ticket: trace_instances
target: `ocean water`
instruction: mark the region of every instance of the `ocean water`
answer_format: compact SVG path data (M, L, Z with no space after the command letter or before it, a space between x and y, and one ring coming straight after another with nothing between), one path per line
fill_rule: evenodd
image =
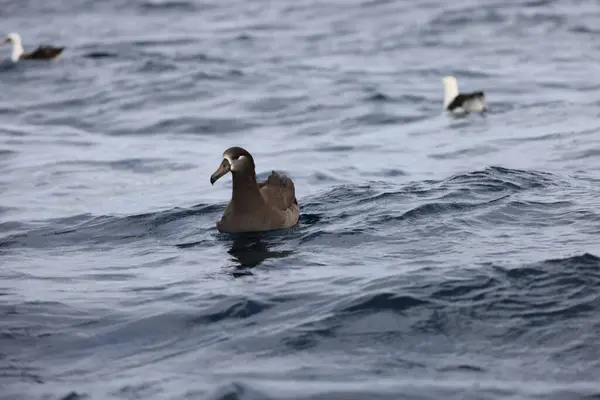
M43 43L67 46L58 62L10 64L10 47L0 47L0 399L15 400L209 399L214 400L304 399L600 399L600 3L592 1L358 0L263 1L219 0L52 0L0 0L1 30L20 32L27 50ZM215 225L231 195L229 176L210 186L209 178L229 146L243 146L253 154L261 178L278 169L293 178L301 211L300 224L292 229L262 234L230 235L217 233ZM491 112L455 119L442 113L442 76L455 74L462 91L485 90Z

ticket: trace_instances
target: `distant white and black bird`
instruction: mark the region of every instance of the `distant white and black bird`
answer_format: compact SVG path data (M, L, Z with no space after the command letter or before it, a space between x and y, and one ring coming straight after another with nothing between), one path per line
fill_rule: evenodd
M40 46L32 52L26 53L23 47L21 38L18 33L10 33L7 38L3 43L6 44L12 44L11 58L14 63L20 60L54 60L61 54L65 47Z
M446 76L443 78L444 96L444 108L445 110L454 114L464 114L472 112L481 113L487 111L485 96L483 91L479 91L468 93L459 93L458 84L456 78L453 76Z

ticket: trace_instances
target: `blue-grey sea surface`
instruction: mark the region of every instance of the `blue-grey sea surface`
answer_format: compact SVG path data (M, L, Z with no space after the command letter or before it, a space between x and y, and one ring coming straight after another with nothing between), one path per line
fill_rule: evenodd
M211 400L518 399L600 399L600 2L577 0L420 0L251 0L0 0L1 35L17 30L27 51L42 43L67 46L59 61L10 63L10 46L0 47L0 396L2 400L207 399ZM245 146L255 157L259 179L276 169L292 176L301 208L300 225L284 231L245 235L219 234L215 227L232 192L229 175L211 187L209 178L229 146ZM456 75L461 91L485 90L489 106L488 115L451 118L442 111L442 76Z

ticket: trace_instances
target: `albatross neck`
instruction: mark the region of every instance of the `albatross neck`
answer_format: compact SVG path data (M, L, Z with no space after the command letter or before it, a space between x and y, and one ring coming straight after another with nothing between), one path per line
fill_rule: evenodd
M20 57L24 52L23 46L22 45L20 41L18 41L12 43L12 51L11 58L13 62L17 62L20 58Z
M232 201L246 203L255 199L260 199L261 195L257 183L255 172L253 171L250 173L232 173Z

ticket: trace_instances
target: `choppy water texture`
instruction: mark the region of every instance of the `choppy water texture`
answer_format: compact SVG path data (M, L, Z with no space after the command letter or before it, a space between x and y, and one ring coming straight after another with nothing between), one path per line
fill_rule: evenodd
M1 1L2 30L21 32L27 50L43 42L68 46L60 61L11 65L8 47L2 47L0 115L0 395L1 399L223 399L600 399L600 82L600 3L588 1L366 1L117 0ZM261 235L220 235L214 227L231 193L230 177L210 186L209 179L226 147L240 145L253 152L261 178L274 169L287 172L295 181L302 214L298 228ZM463 91L485 90L491 113L453 120L441 112L443 74L455 74Z

